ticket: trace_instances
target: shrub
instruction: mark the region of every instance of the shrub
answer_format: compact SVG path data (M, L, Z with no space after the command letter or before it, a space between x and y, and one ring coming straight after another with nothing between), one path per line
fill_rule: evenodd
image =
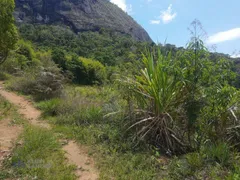
M56 116L58 113L58 108L60 105L60 103L62 103L61 99L58 98L54 98L52 99L40 102L37 106L42 110L43 110L43 115L46 116Z
M30 94L34 96L37 100L48 99L60 96L63 86L64 78L61 73L59 68L55 66L52 66L48 67L36 67L36 69L30 69L22 74L20 75L22 76L11 80L10 87L12 90L19 91L26 94Z
M85 58L80 57L80 58L76 56L72 56L72 58L67 64L67 69L74 74L74 82L81 84L88 85L98 84L97 85L103 84L106 78L106 69L100 62L93 60Z
M22 55L27 58L28 61L27 64L31 64L31 63L36 57L36 55L30 42L25 41L23 40L19 40L18 45L17 54Z
M64 78L58 68L54 67L50 67L48 68L42 68L42 69L36 77L36 83L35 85L33 94L39 99L47 99L59 96L63 87L63 82Z
M4 72L0 72L0 81L8 80L10 77L10 75Z
M17 50L14 52L9 53L9 55L7 61L2 64L0 68L1 68L1 70L11 74L17 74L22 71L26 70L27 68L31 67L31 68L40 64L39 60L36 58L36 54L34 51L34 49L31 43L23 40L19 40L17 44Z
M160 50L156 51L148 52L143 56L143 67L140 75L136 75L132 78L128 77L122 80L122 86L126 89L123 94L129 103L129 111L128 116L132 124L128 129L134 129L136 133L135 139L144 140L148 143L153 144L169 154L180 153L184 153L188 151L198 151L206 140L210 140L214 143L225 140L228 132L228 128L238 123L238 117L235 115L239 105L239 91L228 83L236 76L230 69L231 63L221 57L216 63L209 58L209 54L199 37L193 37L186 51L178 53L176 57L172 56L171 51L167 55L163 55ZM231 132L235 139L238 137L235 128L235 134Z
M60 49L54 49L52 52L52 59L57 65L64 70L66 70L66 63L67 59L66 61L66 56L64 51Z

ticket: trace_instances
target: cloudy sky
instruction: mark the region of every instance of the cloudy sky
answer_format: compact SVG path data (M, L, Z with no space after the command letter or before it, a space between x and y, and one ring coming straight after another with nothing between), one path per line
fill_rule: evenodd
M207 35L205 41L208 47L216 46L216 51L220 52L227 53L233 56L240 56L240 21L239 14L240 0L109 0L113 3L117 5L127 13L133 17L137 22L145 28L153 40L156 42L164 43L165 42L177 45L178 46L185 46L190 36L188 28L193 20L196 19L200 20Z

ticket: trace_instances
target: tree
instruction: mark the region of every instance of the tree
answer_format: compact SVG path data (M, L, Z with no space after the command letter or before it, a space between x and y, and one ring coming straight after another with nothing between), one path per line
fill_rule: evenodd
M61 49L57 48L53 50L52 53L52 60L58 65L59 65L60 68L65 71L66 69L66 57L65 52Z
M10 50L14 49L15 45L17 41L17 31L16 27L14 23L14 18L12 13L13 13L15 6L14 0L1 0L0 3L0 64L2 64L6 59L8 55Z

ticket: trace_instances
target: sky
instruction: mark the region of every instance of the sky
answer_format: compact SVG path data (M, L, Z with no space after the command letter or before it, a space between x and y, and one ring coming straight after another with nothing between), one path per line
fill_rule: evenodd
M240 0L109 0L113 3L117 5L136 20L149 34L153 41L164 44L165 43L173 44L179 47L185 47L191 35L188 29L195 18L200 21L206 34L203 39L210 50L228 54L234 57L240 57L240 16L239 14Z

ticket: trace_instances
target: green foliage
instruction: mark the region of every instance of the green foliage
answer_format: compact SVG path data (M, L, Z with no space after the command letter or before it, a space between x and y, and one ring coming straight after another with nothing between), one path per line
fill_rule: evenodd
M174 179L175 180L179 179L183 179L187 177L193 176L194 174L193 168L192 170L186 159L178 159L176 158L172 160L168 168L169 168L169 173L170 179Z
M240 170L239 161L239 157L238 155L237 161L238 162L234 164L234 167L232 172L230 172L228 177L226 178L229 180L238 180L240 177Z
M106 77L106 72L105 68L100 62L91 60L92 59L80 58L80 61L82 61L84 67L87 74L86 80L85 81L89 84L101 84L105 81Z
M185 146L183 141L179 139L180 134L178 134L179 130L175 129L176 128L175 124L178 119L179 121L183 113L182 109L181 104L186 98L185 84L183 80L177 73L177 69L175 67L175 60L170 54L167 56L162 55L159 50L155 57L149 52L145 57L144 55L143 61L145 68L141 70L141 75L136 77L135 79L127 79L123 82L130 88L130 93L132 93L134 97L138 104L139 109L130 113L138 114L133 125L129 128L137 127L137 133L140 137L140 139L147 139L151 142L155 142L155 145L160 146L166 153L167 151L174 152L180 152L184 151Z
M110 179L114 178L119 179L157 179L156 168L157 170L157 164L155 159L147 152L143 152L141 149L134 147L134 144L125 137L123 122L123 112L119 112L125 107L126 102L122 100L117 90L113 87L103 86L105 87L94 87L87 86L83 87L68 87L60 100L56 99L45 101L38 103L38 107L45 112L54 116L48 119L57 126L56 132L65 133L70 138L74 138L80 142L88 144L92 147L90 151L96 158L97 165L100 170L100 179ZM116 111L120 111L117 113L113 113Z
M11 74L18 74L18 73L27 69L31 67L34 67L40 64L39 59L36 57L37 55L31 43L23 40L19 40L16 45L16 51L14 52L9 53L9 55L7 61L1 65L0 69L5 72Z
M133 40L131 37L107 30L97 32L93 32L89 31L76 34L69 29L59 26L34 25L28 24L22 24L19 29L20 33L24 38L33 42L43 49L55 49L57 44L57 47L70 53L71 52L76 54L79 56L97 60L103 64L112 65L110 66L120 64L126 61L134 61L140 59L141 55L141 51L143 51L147 43L141 43Z
M240 145L239 141L240 137L240 125L236 124L234 124L228 128L227 131L227 141L235 147L235 148L240 149Z
M10 83L9 88L16 91L19 91L26 94L30 94L34 96L37 100L53 98L61 95L61 91L63 87L64 78L60 70L51 60L52 59L45 59L45 62L43 62L42 66L37 66L31 69L27 69L27 70L21 73L19 77L12 79L11 79Z
M135 128L137 137L141 140L146 140L146 142L151 143L163 150L170 155L174 153L183 153L189 151L199 151L202 145L209 140L213 143L219 142L224 142L230 132L229 128L235 126L239 125L237 114L239 103L239 91L230 84L236 76L231 70L232 64L227 60L222 58L213 60L209 58L209 52L208 52L199 36L193 36L186 50L181 52L177 52L175 57L170 52L165 55L161 50L147 52L143 58L144 67L141 70L141 74L137 75L133 78L127 78L122 82L126 89L125 96L129 102L129 116L132 124L129 129ZM193 35L199 24L198 20L193 22ZM237 137L232 133L234 139Z
M0 97L0 122L3 118L7 117L7 115L11 112L12 106L9 102L7 102L1 95Z
M171 179L201 179L208 178L212 179L229 177L234 179L239 177L238 161L231 147L239 148L239 90L232 86L237 74L232 72L232 63L222 57L212 58L202 41L197 35L192 38L187 48L180 51L175 46L167 45L157 50L153 47L148 45L149 51L142 55L139 51L143 51L143 44L137 43L129 38L115 34L109 31L89 32L82 32L77 35L67 29L55 26L35 25L21 25L20 30L22 35L27 39L32 41L42 51L36 52L30 42L19 41L16 53L10 54L9 59L1 68L6 72L20 76L10 82L10 87L14 90L33 95L36 99L47 100L38 103L38 107L45 112L42 114L58 127L54 131L64 133L70 138L74 138L81 142L91 145L93 153L98 154L98 161L102 179L154 179L167 177ZM93 87L68 87L62 93L63 76L71 75L74 83L88 85L105 85ZM178 158L173 159L171 163L162 167L158 158L161 151L170 156L176 154L189 153ZM110 87L105 84L106 78L113 84L117 73L118 76L129 75L123 79L118 87ZM149 144L154 146L155 157L144 151ZM196 20L193 24L195 29L198 22ZM143 61L135 61L141 58ZM5 73L2 78L6 78Z
M57 65L64 70L66 70L66 56L63 50L59 49L54 49L52 52L52 59Z
M105 82L106 78L106 69L100 62L85 58L81 57L80 58L75 55L73 55L71 60L67 62L67 69L74 74L74 82L81 84L88 85L98 84L102 84Z
M46 101L42 101L36 106L39 108L42 110L43 110L43 114L44 118L46 116L56 116L58 113L58 108L60 105L60 103L62 103L61 99L57 98L54 98Z
M1 0L0 3L0 25L1 23L0 30L0 64L4 62L6 59L9 53L9 51L15 48L15 45L17 41L17 31L14 22L13 13L15 6L14 0Z
M101 157L101 159L99 163L99 166L101 166L102 172L100 175L101 180L102 179L113 179L110 177L113 177L118 180L130 180L128 179L135 180L144 179L148 180L157 179L162 179L162 175L159 175L159 178L156 173L157 165L156 161L147 154L141 153L133 153L129 152L122 154L124 153L119 153L115 152L117 153L112 153L112 155L110 156L105 156Z
M213 149L208 149L206 148L204 152L198 153L190 153L186 155L179 157L177 157L173 158L168 166L167 170L169 174L169 179L194 179L198 180L205 179L205 178L213 180L217 179L221 180L222 179L235 179L232 177L238 177L239 173L239 169L238 166L239 160L238 155L226 151L226 146L224 145L219 145L217 149L215 149L213 155L212 152ZM219 161L213 158L216 158L215 154L218 154L220 159L221 153L225 158L227 154L228 157L233 156L235 156L238 160L235 162L238 162L238 163L234 164L232 157L228 159L227 164L223 164ZM208 156L210 154L215 156ZM228 156L227 153L230 153Z
M26 64L28 64L28 65L32 63L36 57L34 50L31 43L29 42L27 42L23 40L19 40L17 46L18 44L17 54L24 56L27 60Z
M204 164L204 161L202 156L200 155L202 154L196 153L190 153L186 155L186 158L187 162L189 165L192 171L195 171L200 169L198 168L202 168Z
M216 145L211 143L211 144L205 146L204 148L204 152L208 161L220 163L222 166L226 166L229 165L231 158L231 153L229 145L226 143L221 142L221 143L216 144Z
M10 78L9 74L8 74L4 72L0 72L0 81L8 80Z

